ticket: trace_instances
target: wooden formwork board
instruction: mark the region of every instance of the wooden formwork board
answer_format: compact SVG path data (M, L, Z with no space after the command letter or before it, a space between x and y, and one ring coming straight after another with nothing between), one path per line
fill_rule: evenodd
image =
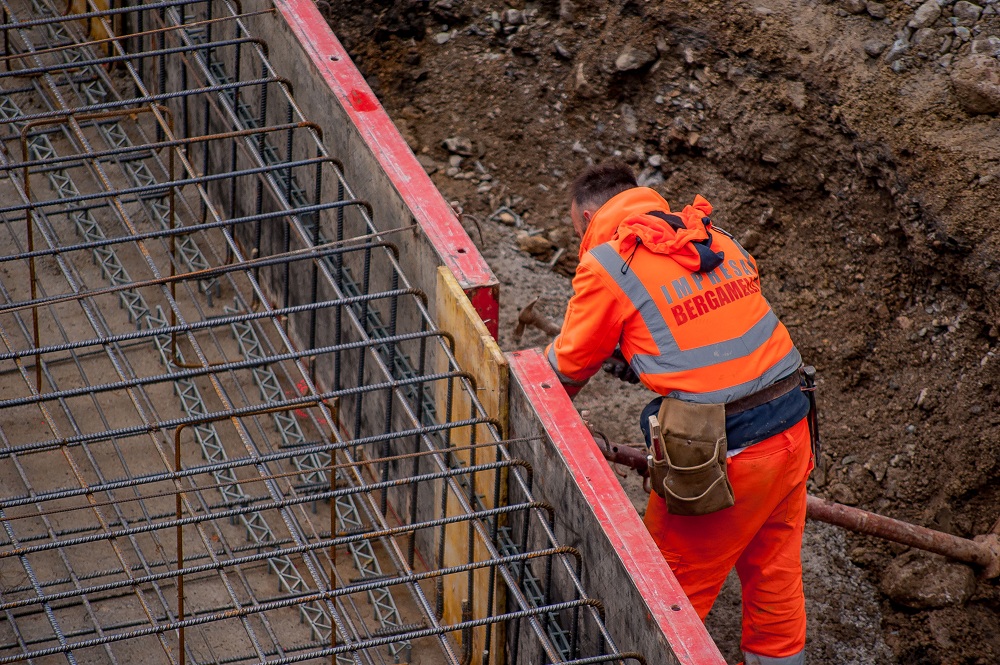
M438 268L436 296L438 326L454 336L455 346L454 353L460 367L474 378L477 396L488 416L504 424L507 420L508 384L509 371L506 358L449 268L442 266ZM444 580L444 622L451 623L471 618L483 618L497 612L487 604L491 578L489 569L483 567L474 574L472 607L462 608L468 596L468 576L452 574ZM444 567L470 562L470 525L461 523L447 527L445 534L445 558L440 564ZM447 386L439 381L436 397L438 411L446 421L466 419L472 412L471 399L467 393L456 389L452 393L451 414L447 413ZM502 625L494 626L490 645L485 644L485 627L472 631L472 652L476 661L489 645L490 663L503 663L502 647L504 640ZM486 425L452 430L451 443L456 446L466 446L474 441L480 443L496 440ZM486 508L494 508L497 489L494 483L497 478L492 472L475 474L473 482L475 491ZM475 459L468 449L454 453L459 463L467 465L494 461L494 452L479 452ZM471 558L476 561L488 560L489 554L482 540L471 534ZM448 516L462 514L457 497L449 493L447 511ZM500 473L499 506L506 502L506 473ZM496 596L493 608L504 608L505 600L494 576ZM438 371L446 371L443 357ZM469 612L463 618L463 608Z
M67 14L79 14L94 11L105 11L109 9L109 0L70 0L67 10ZM89 39L94 40L98 40L107 39L109 35L102 24L100 18L83 19L86 24L86 33ZM102 49L105 55L109 52L108 45L104 45Z

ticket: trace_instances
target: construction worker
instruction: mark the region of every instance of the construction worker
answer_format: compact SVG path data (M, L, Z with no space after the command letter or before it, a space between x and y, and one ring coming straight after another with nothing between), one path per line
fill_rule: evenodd
M762 295L756 262L735 239L711 224L712 205L700 196L678 213L655 190L637 185L633 172L625 163L612 162L585 168L571 188L571 219L581 240L580 259L562 329L545 353L571 398L614 355L627 362L627 370L613 370L620 378L638 380L658 395L639 418L649 444L648 419L659 412L664 396L686 403L724 405L725 455L719 455L720 468L726 470L736 503L729 508L694 516L670 513L663 497L651 492L643 522L702 620L708 614L728 573L735 565L743 590L742 647L746 664L793 665L803 664L806 626L800 555L806 511L806 480L813 463L807 422L809 399L799 390L798 371L802 361L787 332Z

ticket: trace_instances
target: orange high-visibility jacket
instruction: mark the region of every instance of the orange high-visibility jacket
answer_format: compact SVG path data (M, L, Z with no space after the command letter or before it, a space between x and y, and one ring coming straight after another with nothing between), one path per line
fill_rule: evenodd
M727 403L761 390L797 369L802 361L786 330L763 297L755 261L732 237L710 226L711 203L699 196L680 213L672 213L667 202L651 188L637 187L616 195L595 213L580 245L581 259L573 282L574 294L569 303L561 332L547 350L547 357L571 396L577 392L620 344L623 355L645 386L659 394L699 403Z

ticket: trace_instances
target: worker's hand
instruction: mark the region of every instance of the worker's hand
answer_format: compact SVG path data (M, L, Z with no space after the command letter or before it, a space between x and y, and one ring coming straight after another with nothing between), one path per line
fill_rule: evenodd
M620 350L616 349L611 357L603 363L602 368L605 372L621 380L633 384L638 384L639 378L626 361Z

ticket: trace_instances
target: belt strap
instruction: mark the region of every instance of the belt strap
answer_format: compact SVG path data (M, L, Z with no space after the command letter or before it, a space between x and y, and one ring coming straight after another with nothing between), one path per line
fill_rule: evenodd
M800 373L796 371L761 390L726 404L725 411L728 417L757 407L787 394L800 386Z

